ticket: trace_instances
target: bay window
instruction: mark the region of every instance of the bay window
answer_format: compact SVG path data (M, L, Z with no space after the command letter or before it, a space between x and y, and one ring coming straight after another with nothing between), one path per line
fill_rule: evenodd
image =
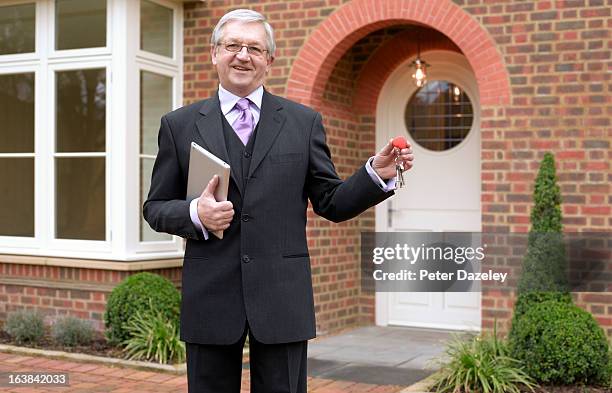
M179 256L182 252L182 240L173 236L153 232L142 218L141 209L148 192L152 168L157 152L157 135L161 116L182 104L182 4L177 0L0 0L0 118L4 119L0 132L0 253L40 255L116 260L131 260Z

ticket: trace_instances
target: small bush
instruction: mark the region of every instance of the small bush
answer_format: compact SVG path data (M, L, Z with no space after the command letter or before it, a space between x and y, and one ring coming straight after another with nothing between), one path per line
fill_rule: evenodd
M608 362L608 344L604 333L591 314L570 303L549 300L541 303L532 305L520 318L515 321L510 338L511 355L523 363L528 374L533 377L536 381L548 384L600 383L604 379Z
M18 344L29 342L30 343L37 343L44 335L44 318L42 314L35 310L23 309L8 314L4 329Z
M89 321L82 320L72 316L66 316L59 319L52 325L51 334L52 337L58 344L66 346L87 345L91 343L94 335L94 329Z
M143 313L139 311L130 320L124 328L130 333L130 338L123 342L126 346L124 350L129 359L138 360L153 360L163 364L171 362L184 362L186 353L185 346L179 337L179 331L178 327L172 320L168 320L164 314L160 311Z
M168 319L178 324L180 305L180 294L170 281L158 275L142 272L128 277L112 291L109 297L104 318L106 326L106 337L112 344L118 344L130 338L129 332L124 327L132 316L138 312L159 311Z
M447 345L446 354L450 361L437 360L441 368L434 381L433 389L438 393L472 392L493 393L520 393L522 388L527 388L533 391L535 385L532 380L521 367L520 363L508 355L508 349L506 343L498 339L495 332L493 337L475 337L469 340L464 340L457 336Z

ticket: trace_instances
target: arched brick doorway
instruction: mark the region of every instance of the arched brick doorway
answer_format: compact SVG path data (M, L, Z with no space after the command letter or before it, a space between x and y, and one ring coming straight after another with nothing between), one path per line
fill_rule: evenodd
M386 80L395 68L416 52L415 42L404 38L419 31L426 33L426 39L421 41L421 50L446 50L464 54L477 78L481 108L508 104L510 98L508 74L492 39L479 23L449 0L416 1L398 0L384 1L350 1L341 7L315 29L301 49L292 66L286 92L288 98L311 106L323 114L334 161L341 176L347 177L375 151L375 120L377 99ZM374 230L374 213L372 209L356 220L338 225L328 223L309 212L308 234L313 258L313 270L318 327L322 333L358 323L374 323L374 297L361 294L358 288L359 267L353 258L358 255L359 233L364 230ZM399 26L409 26L410 31L396 31L393 38L375 48L371 57L351 82L343 77L350 73L351 64L346 55L360 45L367 47L367 38L387 29L389 31Z
M449 0L432 0L424 1L402 0L391 0L383 2L375 0L362 0L348 3L337 10L313 32L299 53L293 65L287 87L287 97L314 107L320 107L322 94L333 67L346 51L361 38L372 32L386 27L403 24L416 24L431 28L443 34L451 40L467 58L477 77L482 106L508 104L510 96L509 77L502 58L492 39L483 27L467 13Z

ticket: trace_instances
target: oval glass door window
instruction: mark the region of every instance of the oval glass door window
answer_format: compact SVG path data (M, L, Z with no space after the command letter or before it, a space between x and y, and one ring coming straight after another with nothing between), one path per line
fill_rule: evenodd
M424 86L415 91L408 103L405 112L405 121L409 134L416 143L426 149L434 151L443 151L448 150L460 144L467 136L472 128L473 120L473 108L469 97L461 87L451 82L440 80L430 81Z

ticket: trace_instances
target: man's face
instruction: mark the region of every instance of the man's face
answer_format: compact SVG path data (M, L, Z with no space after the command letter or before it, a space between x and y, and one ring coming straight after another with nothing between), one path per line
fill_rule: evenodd
M249 54L246 47L242 47L239 52L233 53L225 49L225 44L232 43L242 45L255 46L267 50L265 28L260 22L229 21L223 28L220 43L211 49L211 57L218 74L221 85L226 89L236 95L243 97L249 94L263 84L266 75L272 63L273 59L266 50L262 55Z

